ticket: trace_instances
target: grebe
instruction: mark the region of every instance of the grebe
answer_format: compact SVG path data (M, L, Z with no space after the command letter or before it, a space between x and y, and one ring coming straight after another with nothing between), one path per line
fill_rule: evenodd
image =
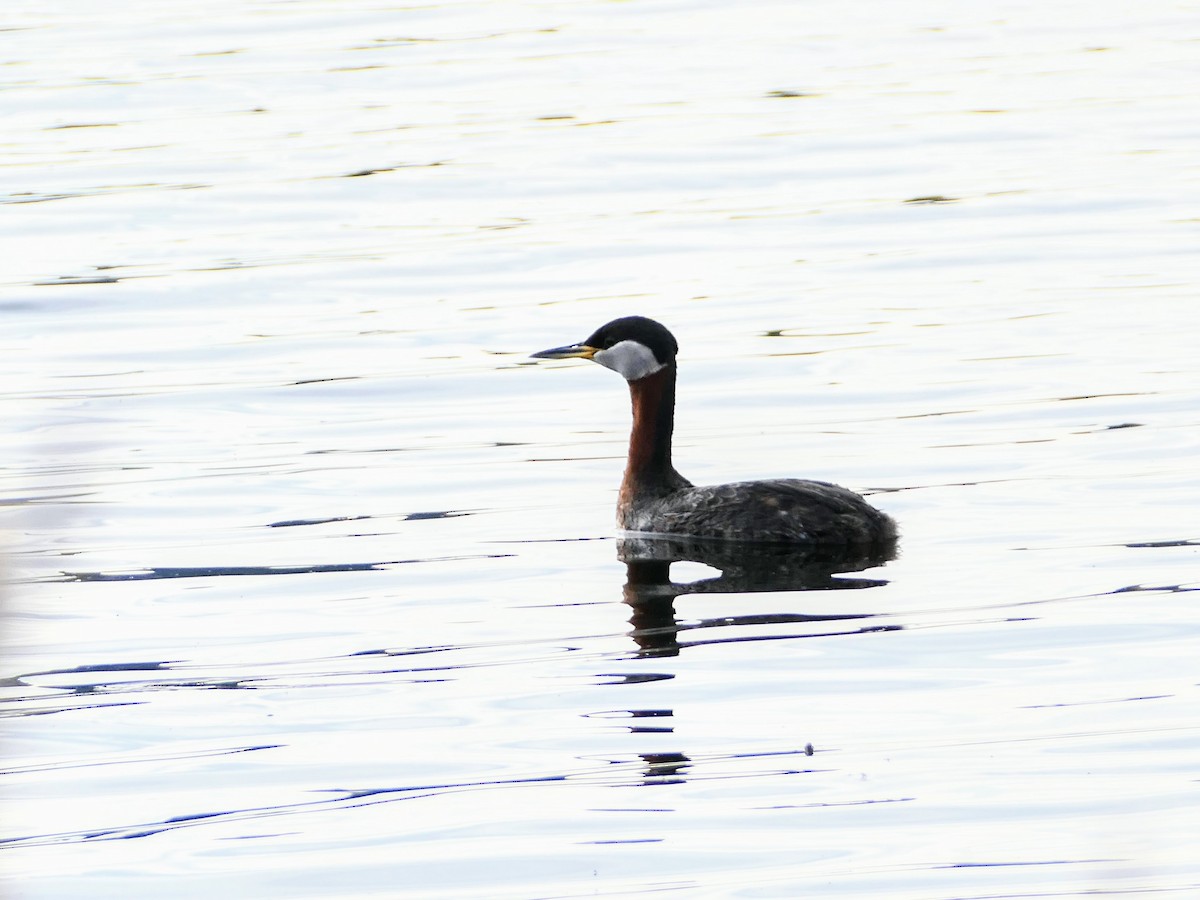
M676 471L671 461L678 345L674 335L658 322L641 316L629 316L606 323L583 342L533 353L534 358L555 359L580 358L592 360L624 376L630 387L633 419L628 457L617 506L617 524L623 531L729 540L865 548L886 546L896 540L896 528L891 518L871 506L860 495L828 482L791 479L755 481L696 487Z

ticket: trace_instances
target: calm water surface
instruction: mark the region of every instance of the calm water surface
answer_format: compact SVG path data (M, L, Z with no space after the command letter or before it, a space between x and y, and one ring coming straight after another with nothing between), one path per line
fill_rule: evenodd
M376 897L558 898L603 896L939 898L1197 895L1200 585L1200 311L1197 17L1186 3L918 4L518 3L71 3L8 9L3 39L0 511L9 584L3 629L2 862L5 898ZM742 558L628 565L610 524L628 424L627 391L614 374L582 363L531 364L528 352L580 339L605 320L634 311L663 319L682 341L676 463L695 482L789 475L830 479L867 492L903 525L900 557L845 574Z

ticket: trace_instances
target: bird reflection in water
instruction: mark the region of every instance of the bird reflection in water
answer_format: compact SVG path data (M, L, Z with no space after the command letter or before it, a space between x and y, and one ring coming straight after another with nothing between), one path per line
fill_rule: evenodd
M841 549L834 553L812 546L790 544L761 544L682 538L625 536L617 542L618 558L627 565L627 581L623 590L624 602L632 608L631 635L639 647L638 656L677 656L682 647L727 642L893 630L901 627L870 625L794 635L762 635L701 639L680 642L681 632L714 627L823 622L850 622L873 618L874 613L852 612L833 614L784 613L733 615L682 624L676 618L674 600L681 595L711 593L730 594L758 592L856 590L883 586L886 579L841 577L881 565L895 556L894 540L855 553ZM671 563L682 561L698 562L720 571L720 575L687 582L674 582L670 576Z

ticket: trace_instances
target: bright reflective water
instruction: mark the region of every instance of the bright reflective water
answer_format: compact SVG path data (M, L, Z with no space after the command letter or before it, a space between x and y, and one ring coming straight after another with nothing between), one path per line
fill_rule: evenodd
M1183 4L849 4L664 2L88 4L13 6L4 34L1 494L9 585L3 635L3 866L7 898L610 896L928 898L1196 895L1200 493L1197 16ZM583 363L530 364L529 351L581 339L604 320L633 311L663 319L682 341L676 463L697 483L786 475L830 479L867 492L902 524L900 558L847 573L747 559L627 565L610 526L628 426L627 391L614 374Z

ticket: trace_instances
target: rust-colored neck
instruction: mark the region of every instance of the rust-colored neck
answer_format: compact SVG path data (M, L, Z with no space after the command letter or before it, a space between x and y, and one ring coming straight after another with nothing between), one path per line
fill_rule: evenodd
M673 362L657 372L638 380L629 382L633 419L627 465L621 489L621 502L628 503L638 496L658 496L689 485L674 469L672 463L672 443L675 397L676 367Z

